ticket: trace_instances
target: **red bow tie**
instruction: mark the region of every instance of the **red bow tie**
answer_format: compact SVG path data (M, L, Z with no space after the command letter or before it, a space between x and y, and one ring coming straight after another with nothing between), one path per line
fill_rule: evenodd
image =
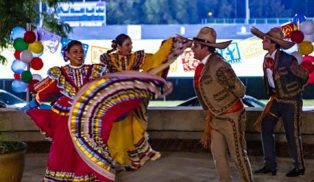
M198 88L198 85L201 73L204 66L204 64L203 63L199 63L195 70L194 80L194 84L195 88Z
M270 58L272 57L268 57L264 60L263 67L265 69L267 69L268 68L272 70L274 69L275 62L274 59Z

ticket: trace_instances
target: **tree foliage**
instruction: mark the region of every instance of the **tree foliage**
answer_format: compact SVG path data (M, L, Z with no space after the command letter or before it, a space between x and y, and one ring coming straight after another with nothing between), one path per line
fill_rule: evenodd
M10 33L13 28L17 26L26 27L26 23L30 23L35 26L39 23L39 17L40 19L38 6L39 0L0 0L0 42L0 50L7 47L10 41ZM71 30L68 24L65 24L57 20L55 15L53 14L42 13L43 21L43 27L50 31L62 36L66 36ZM58 2L63 2L66 0L42 0L42 3L52 8L56 8ZM5 58L0 55L0 64L5 62Z
M287 9L284 4L285 3L277 0L262 0L264 1L258 0L252 0L250 7L251 11L251 16L254 17L258 18L261 17L269 17L273 18L280 17L290 17L292 16L291 11L291 9ZM267 6L264 5L267 4Z
M165 0L115 0L113 1L108 1L107 6L107 23L110 24L192 24L201 23L201 19L208 18L208 12L212 13L212 18L245 18L245 0ZM293 0L250 0L250 13L252 18L278 17L293 17L292 8L288 8Z

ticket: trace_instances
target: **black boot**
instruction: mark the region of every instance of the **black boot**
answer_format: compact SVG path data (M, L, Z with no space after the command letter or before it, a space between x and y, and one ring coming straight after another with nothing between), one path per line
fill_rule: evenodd
M262 168L255 171L254 170L254 174L264 174L271 173L273 177L274 176L276 175L277 169L273 169L273 170L268 168L265 166L263 167Z
M298 168L294 168L285 175L288 177L295 177L300 175L304 175L305 171L305 168L300 169Z

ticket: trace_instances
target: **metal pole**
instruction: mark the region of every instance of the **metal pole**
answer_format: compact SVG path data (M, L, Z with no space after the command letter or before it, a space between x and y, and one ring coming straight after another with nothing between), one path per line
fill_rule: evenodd
M37 26L42 27L43 23L42 9L42 0L39 0L39 25Z
M26 101L29 102L30 100L30 94L29 89L27 89L26 94ZM26 29L27 31L31 31L32 29L32 28L30 23L26 23ZM28 63L27 67L27 71L30 71L30 67Z
M250 14L249 4L249 0L246 0L245 3L245 9L246 15L245 20L245 24L249 24Z

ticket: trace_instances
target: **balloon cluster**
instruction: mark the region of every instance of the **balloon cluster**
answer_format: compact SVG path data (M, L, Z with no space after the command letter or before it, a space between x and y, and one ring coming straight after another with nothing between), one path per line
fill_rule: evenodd
M11 69L14 73L14 80L12 83L12 91L19 93L27 91L27 90L32 91L34 87L34 84L42 80L41 76L37 74L32 74L29 68L36 70L40 70L43 66L43 62L41 58L39 58L43 53L44 48L42 43L37 39L37 34L33 31L27 31L22 27L14 27L11 32L11 37L13 41L13 46L15 50L14 54L15 60L12 62Z
M314 48L312 43L314 40L314 24L313 20L307 19L304 15L303 13L297 13L293 18L292 22L287 23L281 26L281 30L282 29L285 36L285 38L290 38L291 40L292 41L296 43L298 47L298 51L293 52L292 55L295 56L298 61L298 63L302 65L309 72L309 76L308 83L314 83L314 64L313 66L314 61L314 57L310 55L313 51Z

